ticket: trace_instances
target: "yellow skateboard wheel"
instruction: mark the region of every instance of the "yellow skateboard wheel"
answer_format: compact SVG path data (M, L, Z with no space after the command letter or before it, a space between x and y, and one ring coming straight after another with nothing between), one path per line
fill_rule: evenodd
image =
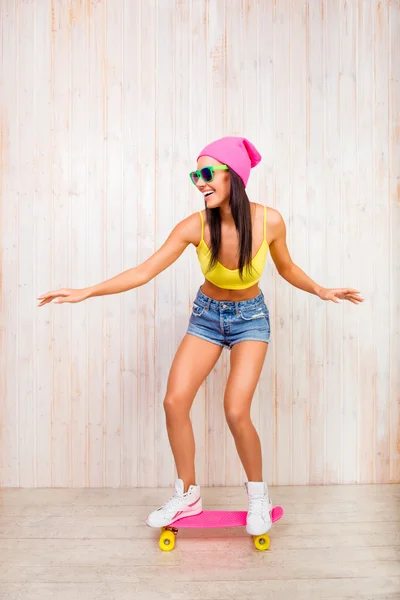
M270 545L270 539L268 535L266 534L262 534L264 535L256 536L254 538L254 542L255 546L258 550L263 551L268 549Z
M166 552L173 550L175 543L175 536L173 532L168 530L163 530L160 536L159 542L159 546L162 551L168 551Z

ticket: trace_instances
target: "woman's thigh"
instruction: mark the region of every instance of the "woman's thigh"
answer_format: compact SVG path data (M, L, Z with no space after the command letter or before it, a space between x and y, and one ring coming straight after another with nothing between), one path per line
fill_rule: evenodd
M168 378L166 396L164 404L178 406L186 411L189 411L198 390L201 384L206 378L218 360L222 351L222 347L190 334L186 334L183 339L175 355Z
M251 402L258 382L261 374L268 348L268 344L260 341L244 341L238 343L233 346L230 352L230 372L227 382L224 400L224 407L226 412L232 416L237 415L250 414Z

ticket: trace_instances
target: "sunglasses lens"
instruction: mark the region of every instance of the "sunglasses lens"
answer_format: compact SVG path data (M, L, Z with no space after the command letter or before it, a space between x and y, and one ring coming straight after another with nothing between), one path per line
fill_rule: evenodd
M205 182L209 182L212 181L213 177L213 173L211 169L207 167L201 170L202 177Z
M198 175L195 171L190 173L190 177L193 183L194 184L196 185L199 179L199 177Z

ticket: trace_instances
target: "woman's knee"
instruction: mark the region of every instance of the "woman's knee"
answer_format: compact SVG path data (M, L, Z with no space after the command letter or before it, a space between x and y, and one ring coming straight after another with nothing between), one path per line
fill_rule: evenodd
M165 396L163 404L165 413L167 418L180 419L189 417L191 404L185 394L178 392L170 392Z
M225 406L225 415L228 426L232 429L238 429L251 423L250 415L247 409L243 409L242 407L233 407Z

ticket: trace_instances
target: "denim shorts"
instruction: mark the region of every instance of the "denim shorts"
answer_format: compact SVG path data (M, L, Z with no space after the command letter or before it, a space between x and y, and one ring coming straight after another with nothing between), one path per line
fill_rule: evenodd
M249 300L235 302L231 301L217 301L203 294L200 288L194 301L187 332L188 333L229 349L236 343L249 340L270 343L270 325L269 312L264 300L264 296L261 290L257 297Z

